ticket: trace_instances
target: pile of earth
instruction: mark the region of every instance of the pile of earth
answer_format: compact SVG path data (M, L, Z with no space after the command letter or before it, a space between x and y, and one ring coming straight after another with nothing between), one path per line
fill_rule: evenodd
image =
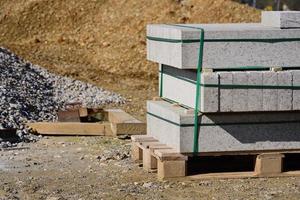
M146 25L152 23L211 23L244 22L260 22L260 11L245 5L228 0L108 0L1 0L0 5L0 44L11 49L17 54L58 74L65 75L103 87L121 94L131 101L123 108L134 115L143 116L145 112L145 100L157 95L157 79L158 69L156 64L146 61L146 41L145 37Z

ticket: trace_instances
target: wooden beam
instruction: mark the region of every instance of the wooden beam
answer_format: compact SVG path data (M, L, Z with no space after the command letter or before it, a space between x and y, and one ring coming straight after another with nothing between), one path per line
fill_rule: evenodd
M111 129L113 133L113 135L131 135L142 134L146 134L146 124L136 119L127 113L122 110L118 109L109 109L111 110L106 110L108 113L108 121L111 122Z
M27 125L33 129L39 134L44 135L72 135L93 136L104 136L106 132L109 132L110 127L110 123L87 123L67 122L55 122L51 123L47 122L41 122L37 123L28 123Z

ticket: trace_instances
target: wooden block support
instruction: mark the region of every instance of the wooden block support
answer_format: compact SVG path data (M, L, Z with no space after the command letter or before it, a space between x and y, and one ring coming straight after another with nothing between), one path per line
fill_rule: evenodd
M152 156L154 155L151 155L150 149L143 149L143 169L147 171L150 171L152 169L156 169L157 167L157 161L155 157Z
M137 143L144 142L152 142L159 141L154 138L150 136L144 135L133 135L132 134L131 139L133 142L139 142Z
M108 123L87 123L67 122L52 122L54 123L48 122L41 122L37 123L28 123L27 125L33 129L39 134L44 135L69 135L98 136L104 136L106 132L107 132L111 131L109 130L110 124Z
M163 150L167 149L171 149L172 148L168 147L167 146L155 141L156 142L144 142L139 144L142 146L143 152L143 166L144 170L149 171L154 170L152 169L157 169L157 159L154 155L154 150L158 150L159 149Z
M132 158L134 162L139 162L143 160L143 152L141 148L139 146L137 142L132 142L131 153Z
M157 171L158 179L173 178L186 176L186 161L184 160L166 161L162 161L158 159L157 162Z
M284 156L283 154L277 153L265 153L257 156L256 160L255 169L255 175L262 176L276 174L278 174L282 172L282 160Z
M146 124L136 119L127 113L122 110L118 109L112 109L110 110L106 110L108 113L108 119L111 124L112 133L115 135L127 135L142 134L146 134Z

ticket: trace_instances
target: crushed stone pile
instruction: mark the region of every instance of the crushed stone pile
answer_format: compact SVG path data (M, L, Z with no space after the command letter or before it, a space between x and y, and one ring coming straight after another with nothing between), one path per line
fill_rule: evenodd
M0 48L0 129L17 129L17 134L22 142L28 142L37 140L37 137L31 134L29 129L25 125L26 122L48 121L54 121L57 115L56 114L59 109L63 109L67 103L80 102L85 106L95 108L108 104L123 104L125 100L119 95L102 89L93 85L66 77L55 75L40 67L25 61L4 48ZM11 147L16 145L2 139L0 134L0 147Z

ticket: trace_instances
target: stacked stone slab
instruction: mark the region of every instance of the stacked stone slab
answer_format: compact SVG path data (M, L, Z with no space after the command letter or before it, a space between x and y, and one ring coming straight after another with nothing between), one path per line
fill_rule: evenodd
M300 12L262 12L262 23L252 24L211 24L189 25L148 25L147 30L147 56L149 60L159 63L159 85L162 101L148 101L147 106L147 134L172 147L182 153L189 153L193 152L194 136L194 112L196 101L197 64L199 56L200 28L204 30L203 70L201 74L201 84L199 92L199 138L197 142L199 146L199 153L247 151L282 150L300 149L300 29L297 24L300 20ZM280 67L280 71L269 69L274 67ZM172 105L177 102L181 107Z
M226 69L235 68L242 66L259 66L272 67L276 66L293 67L300 66L300 56L299 58L300 44L299 36L300 34L300 29L292 27L287 28L289 19L284 17L279 18L280 27L272 26L267 25L277 22L271 19L266 19L266 16L276 16L278 12L263 12L262 17L264 23L230 24L214 24L170 25L160 24L162 25L147 25L147 58L152 61L182 69L197 69L200 31L201 30L189 27L203 28L205 31L205 39L203 63L204 68ZM300 12L294 12L289 16L296 16L293 21L300 22ZM279 14L282 17L287 15ZM285 29L280 28L284 25ZM168 39L163 41L160 39Z
M199 137L198 141L200 153L221 152L248 151L283 150L300 149L300 112L261 112L257 113L249 112L244 114L236 113L215 113L200 115L199 120ZM161 142L175 149L179 152L188 153L193 152L194 128L194 115L185 108L173 105L165 101L147 101L147 134L157 139Z
M300 28L300 12L296 11L286 11L282 12L271 11L267 12L262 12L262 24L266 26L268 26L280 28L289 28L287 29L294 28Z
M300 103L300 81L299 70L287 70L283 71L232 71L206 72L202 73L201 84L201 97L199 101L201 106L199 110L204 113L225 112L242 112L265 111L288 111L299 110L300 108L299 101ZM164 65L160 65L159 69L161 74L159 83L162 93L162 97L177 102L187 107L194 108L196 96L196 78L197 74L196 70L184 70Z

